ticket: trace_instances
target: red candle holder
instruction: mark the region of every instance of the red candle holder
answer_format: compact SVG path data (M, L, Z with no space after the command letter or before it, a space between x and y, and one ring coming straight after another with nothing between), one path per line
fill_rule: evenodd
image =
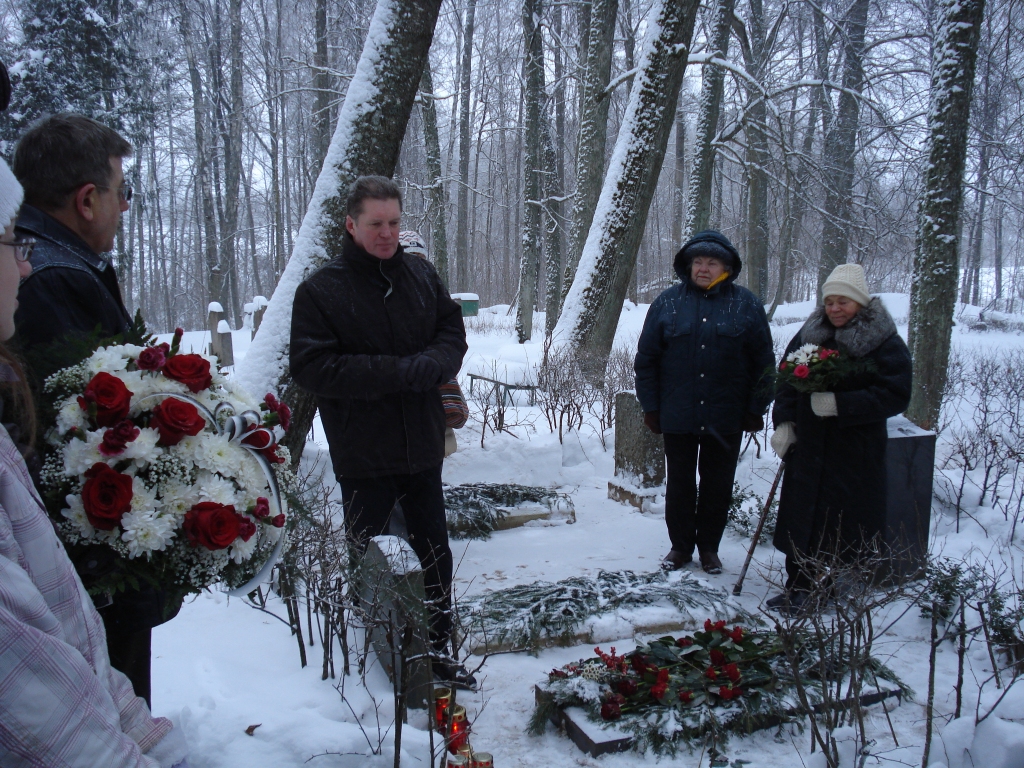
M451 704L452 692L450 688L435 688L434 693L435 719L435 726L438 731L443 732L447 731L447 721L449 709Z
M453 754L457 754L460 747L468 744L468 740L470 728L470 723L467 717L465 707L460 705L456 705L451 713L449 729L449 737L448 750Z

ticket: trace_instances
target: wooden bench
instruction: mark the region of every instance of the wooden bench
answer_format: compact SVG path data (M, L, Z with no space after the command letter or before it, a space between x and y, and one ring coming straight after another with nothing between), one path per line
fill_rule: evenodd
M511 398L511 392L514 390L525 390L529 392L529 405L532 406L536 405L536 394L537 386L529 384L514 384L502 382L498 380L477 374L469 373L468 375L470 382L469 393L473 394L474 385L476 380L481 380L491 384L502 392L502 403L514 404Z

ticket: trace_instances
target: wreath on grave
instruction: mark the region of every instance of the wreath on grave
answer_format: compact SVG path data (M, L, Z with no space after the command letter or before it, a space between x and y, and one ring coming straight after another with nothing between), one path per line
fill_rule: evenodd
M823 685L847 675L840 648L824 648L807 633L795 631L789 644L775 631L753 630L708 619L703 630L679 637L665 636L638 646L633 652L620 656L595 648L596 656L552 670L546 682L538 686L537 705L530 724L530 733L541 734L556 708L582 707L590 720L619 728L633 736L633 749L674 753L680 743L696 739L723 746L730 732L748 732L778 725L806 712L797 688L799 684L810 707L823 703ZM873 659L866 669L862 670L864 686L873 686L881 693L884 689L909 696L913 693L885 666ZM824 649L827 663L821 663Z
M453 539L488 539L503 519L508 516L509 510L523 504L531 503L543 506L550 511L574 512L573 502L567 494L547 488L509 483L469 483L454 486L445 485L443 489L449 534Z

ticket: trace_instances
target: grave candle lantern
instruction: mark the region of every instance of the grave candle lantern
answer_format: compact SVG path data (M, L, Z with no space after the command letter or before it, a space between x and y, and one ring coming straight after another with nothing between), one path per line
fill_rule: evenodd
M449 751L454 754L459 753L459 747L468 744L468 738L470 726L466 713L465 707L457 704L452 711L450 717L450 734Z
M480 752L475 752L473 756L471 768L493 768L493 758L490 753Z
M434 692L435 714L435 723L437 730L442 732L446 730L448 711L450 707L452 694L451 689L447 688L437 688Z

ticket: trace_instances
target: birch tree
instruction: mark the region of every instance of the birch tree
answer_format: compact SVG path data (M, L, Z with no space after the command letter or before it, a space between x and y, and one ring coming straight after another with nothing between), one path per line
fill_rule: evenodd
M277 390L292 407L294 418L286 443L297 463L315 413L315 400L292 382L288 368L291 313L295 290L307 274L341 253L345 224L345 200L348 187L359 175L392 175L430 49L441 0L379 0L325 159L295 243L294 250L268 306L264 320L237 375L240 384L254 394Z
M432 229L431 254L433 263L445 287L449 287L449 265L446 220L447 199L444 184L432 72L428 61L423 71L420 89L420 95L423 124L426 168L430 185L429 193L430 203L428 215Z
M937 0L936 7L938 22L932 55L931 107L928 118L928 157L919 207L917 238L910 309L910 344L914 365L912 396L907 416L924 429L937 428L943 391L946 385L953 317L958 285L958 251L969 116L978 47L985 0Z
M662 0L652 9L643 50L607 176L574 280L554 333L556 341L574 345L592 360L596 370L603 369L610 350L626 293L672 128L698 7L696 0Z

